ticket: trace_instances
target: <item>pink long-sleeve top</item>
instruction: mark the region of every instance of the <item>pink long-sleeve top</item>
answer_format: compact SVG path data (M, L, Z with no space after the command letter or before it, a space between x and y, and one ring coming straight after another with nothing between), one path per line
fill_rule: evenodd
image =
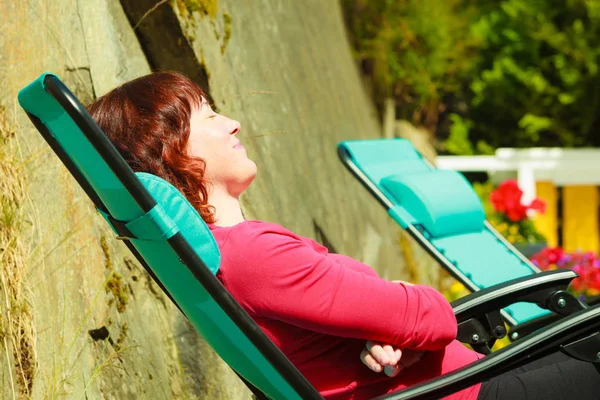
M326 399L366 399L404 388L463 366L478 359L478 355L455 340L457 325L452 308L440 293L424 285L409 286L384 280L369 266L346 256L328 253L326 248L311 240L297 235L279 225L258 221L246 221L231 227L210 226L221 252L222 260L218 277L226 288L271 339ZM371 371L360 360L360 354L368 339L396 345L403 349L425 350L426 353L420 361L393 378ZM479 384L447 397L453 400L475 400L479 391Z

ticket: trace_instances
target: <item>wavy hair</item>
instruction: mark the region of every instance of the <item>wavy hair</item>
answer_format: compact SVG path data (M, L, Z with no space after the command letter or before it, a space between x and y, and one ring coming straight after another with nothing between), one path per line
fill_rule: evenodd
M88 106L88 111L134 171L154 174L169 182L182 192L207 223L214 223L214 208L208 204L208 183L205 179L205 163L202 158L188 156L187 147L190 131L190 121L193 108L200 107L203 97L208 98L201 88L184 75L169 70L150 74L125 83L97 99Z

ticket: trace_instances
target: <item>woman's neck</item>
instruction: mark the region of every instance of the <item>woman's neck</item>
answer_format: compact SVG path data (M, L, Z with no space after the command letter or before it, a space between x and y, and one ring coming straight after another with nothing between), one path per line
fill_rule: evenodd
M244 221L244 219L238 197L231 195L225 191L214 188L209 197L209 204L215 208L215 225L225 227L232 226Z

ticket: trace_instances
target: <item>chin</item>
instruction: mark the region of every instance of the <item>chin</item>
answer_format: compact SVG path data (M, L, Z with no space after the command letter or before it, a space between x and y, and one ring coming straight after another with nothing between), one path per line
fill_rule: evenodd
M248 186L251 182L252 183L256 176L257 172L257 167L252 161L253 167L252 169L249 169L247 178Z
M257 172L257 166L252 160L248 159L244 166L238 174L238 179L237 179L239 186L243 187L242 191L246 189L254 180L256 176Z
M255 176L257 172L257 166L255 162L249 159L248 158L249 166L249 172L250 172Z

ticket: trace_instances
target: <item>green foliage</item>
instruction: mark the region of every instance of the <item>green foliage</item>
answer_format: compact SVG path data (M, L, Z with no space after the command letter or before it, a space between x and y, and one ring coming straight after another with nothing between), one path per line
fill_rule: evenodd
M469 130L472 128L473 122L463 119L460 115L452 113L449 117L452 124L450 127L450 134L446 142L446 150L451 153L465 155L473 155L474 151L473 146L469 139Z
M490 200L490 196L495 187L491 182L487 181L482 183L480 182L473 182L472 185L475 192L481 201L483 206L484 212L487 218L495 212L495 211Z
M398 105L399 116L438 132L442 151L458 154L488 154L498 147L561 146L600 145L600 117L597 111L600 105L600 0L535 1L511 0L473 0L466 2L455 0L341 0L356 56L371 85L376 104L380 106L386 97L394 97Z
M400 107L403 117L432 126L436 124L440 105L445 94L460 90L464 77L472 71L472 51L475 47L476 38L468 34L471 9L458 0L342 0L347 24L354 47L356 57L360 62L364 71L370 78L376 102L380 107L385 98L391 96L395 98Z
M482 41L477 68L478 72L470 83L470 106L465 117L474 123L470 134L471 140L482 140L494 147L507 146L517 147L536 146L575 146L600 144L594 133L600 123L597 112L600 101L600 80L598 74L598 65L600 61L600 49L597 45L600 34L599 2L586 0L569 0L565 2L507 0L503 1L479 1L481 15L472 27L473 31Z

